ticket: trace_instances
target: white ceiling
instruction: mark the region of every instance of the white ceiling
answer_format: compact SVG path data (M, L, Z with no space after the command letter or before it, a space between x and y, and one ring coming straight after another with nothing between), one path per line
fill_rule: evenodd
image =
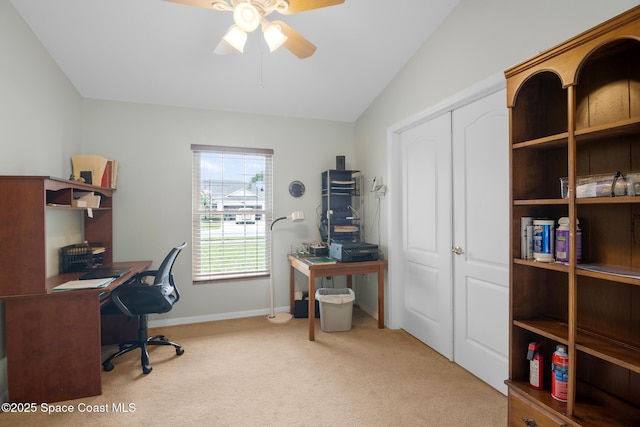
M460 0L346 0L344 4L285 16L274 14L269 18L283 20L317 46L316 54L302 61L283 48L270 54L259 31L250 34L244 52L221 56L212 52L233 21L232 14L156 0L10 0L14 6L84 98L91 98L331 120L354 123Z

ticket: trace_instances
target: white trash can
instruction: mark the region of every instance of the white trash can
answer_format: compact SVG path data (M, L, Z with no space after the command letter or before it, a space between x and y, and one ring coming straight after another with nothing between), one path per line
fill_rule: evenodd
M355 300L355 294L352 289L348 288L339 289L329 288L320 288L315 292L315 297L319 302L321 327L322 331L326 332L347 331L351 330L352 324L353 301Z

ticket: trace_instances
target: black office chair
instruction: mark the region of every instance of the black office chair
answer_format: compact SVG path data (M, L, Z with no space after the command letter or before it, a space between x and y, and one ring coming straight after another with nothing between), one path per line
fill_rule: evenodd
M139 273L128 281L112 291L111 297L116 306L126 315L138 319L138 340L122 342L119 346L119 351L110 356L102 363L104 371L110 371L114 368L112 360L137 348L141 348L141 363L143 374L151 373L152 368L149 363L147 345L169 345L175 347L176 355L181 355L185 352L181 345L170 341L163 335L148 337L148 313L164 313L170 311L175 303L179 300L180 294L173 278L172 267L180 251L186 246L186 242L171 249L171 250L157 270L151 270ZM153 277L153 283L148 283L147 278Z

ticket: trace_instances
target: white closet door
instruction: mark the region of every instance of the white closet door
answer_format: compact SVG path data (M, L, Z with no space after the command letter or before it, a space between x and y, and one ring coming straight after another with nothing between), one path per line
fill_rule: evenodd
M508 304L509 300L508 239L509 222L508 171L509 160L508 125L508 112L505 104L506 92L502 90L455 110L452 117L454 202L453 245L459 248L453 256L454 296L454 361L484 381L506 394L505 380L508 376Z
M496 75L448 99L409 121L402 122L390 129L391 176L395 184L390 192L390 246L389 283L392 327L400 327L505 394L504 380L508 377L508 239L509 225L508 156L508 111L505 104L504 76Z
M402 189L402 283L397 284L402 290L402 328L451 360L453 356L451 237L452 218L451 211L452 195L451 172L451 114L447 113L403 132L400 137L401 151Z

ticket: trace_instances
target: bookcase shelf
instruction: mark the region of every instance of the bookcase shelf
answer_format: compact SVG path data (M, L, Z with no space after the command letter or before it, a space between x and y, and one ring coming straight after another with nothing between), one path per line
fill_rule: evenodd
M506 71L507 85L507 105L510 109L511 233L510 312L509 417L509 425L522 425L522 418L532 419L539 425L640 425L640 322L640 277L633 272L640 271L640 196L576 198L576 178L594 175L640 172L640 7L636 7ZM544 263L521 259L521 217L555 219L568 216L570 225L569 250L569 263ZM560 403L551 396L551 355L559 343L568 347L569 361L567 403ZM545 377L542 391L528 386L529 368L526 354L528 343L542 340ZM582 261L598 267L578 264L576 258L576 225L579 221L582 232ZM568 197L563 198L560 179L569 184Z

